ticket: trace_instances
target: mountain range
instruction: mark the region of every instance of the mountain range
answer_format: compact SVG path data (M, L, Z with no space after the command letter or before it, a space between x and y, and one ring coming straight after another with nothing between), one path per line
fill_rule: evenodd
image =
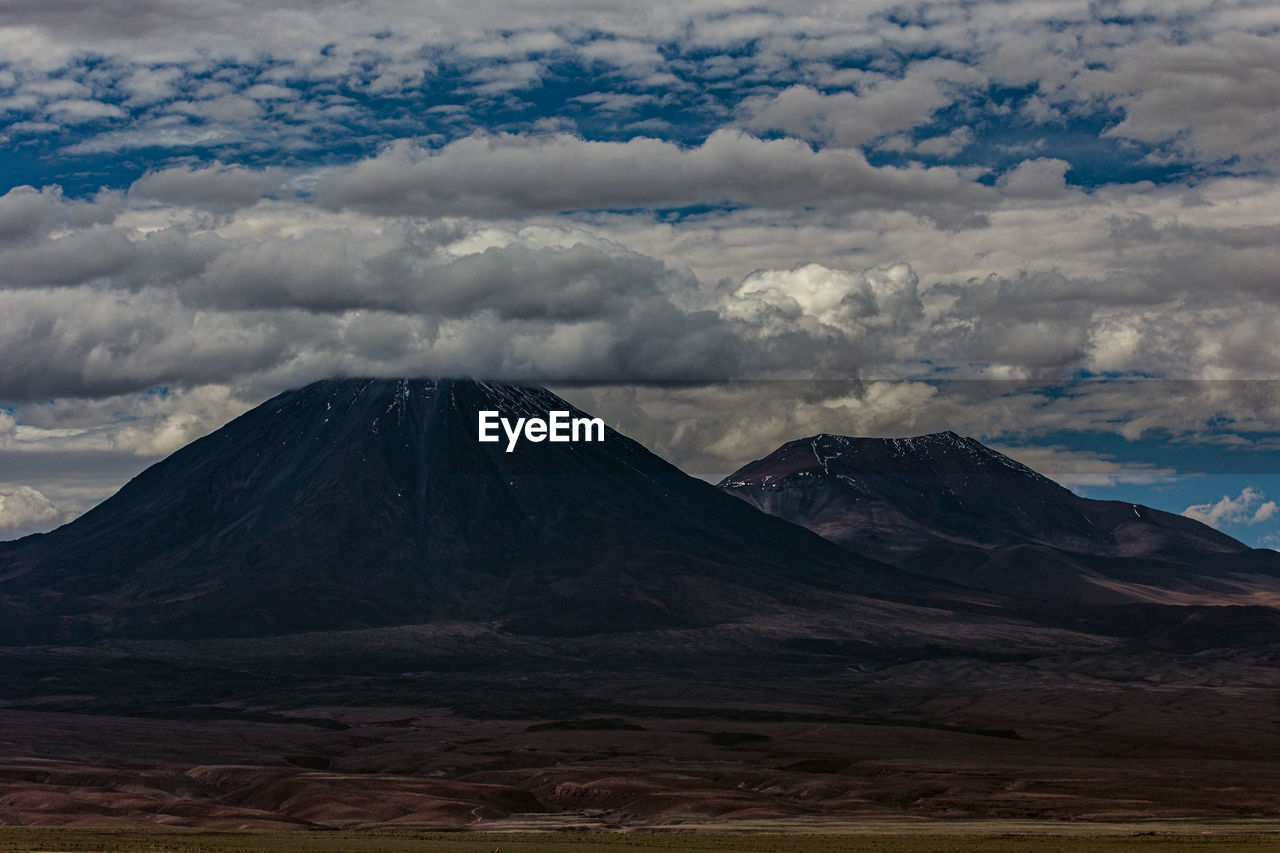
M1133 504L1086 500L975 440L947 432L904 440L822 435L793 441L727 477L718 488L690 477L611 428L599 443L479 442L478 413L537 418L557 410L587 416L544 388L473 380L325 380L281 394L143 472L94 510L52 532L0 544L0 639L9 643L79 642L114 637L235 637L446 622L484 622L516 634L579 635L711 625L801 611L835 611L871 600L972 614L976 609L1019 614L1052 608L1143 603L1167 606L1270 605L1280 599L1280 553L1251 549L1197 521Z
M949 432L901 440L821 435L789 442L715 485L688 476L613 429L593 442L479 442L479 412L534 418L578 410L541 387L466 380L331 379L281 394L154 465L78 520L0 546L0 824L173 824L215 827L511 828L732 825L732 821L949 817L1076 818L1273 815L1280 807L1280 733L1273 696L1280 655L1280 554L1250 549L1198 522L1138 505L1086 500L972 439Z
M1197 520L1136 504L1085 499L972 438L945 432L904 439L859 438L825 434L792 441L724 478L719 487L770 514L805 526L848 550L924 574L984 590L1041 602L1201 604L1274 604L1280 601L1280 552L1251 548Z

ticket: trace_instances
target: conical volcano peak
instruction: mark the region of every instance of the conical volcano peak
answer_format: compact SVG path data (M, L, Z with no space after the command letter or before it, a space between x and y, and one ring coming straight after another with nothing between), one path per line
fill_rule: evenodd
M511 456L537 460L545 471L555 468L554 454L514 454L524 435L514 431L534 422L558 427L557 431L543 436L535 430L532 442L563 443L574 420L589 420L593 429L588 439L605 442L607 431L602 420L590 418L548 390L531 385L460 378L345 378L321 380L281 394L244 417L273 436L271 446L289 447L300 439L340 445L366 456L368 436L380 435L399 442L399 447L416 458L463 462L476 453L486 455L494 444ZM503 423L514 430L504 436Z
M346 412L354 409L371 415L381 404L385 413L404 414L411 406L443 397L452 401L455 411L459 405L490 406L526 415L544 413L549 408L569 408L567 403L544 388L531 385L464 378L335 378L319 380L301 388L283 393L266 404L277 416L320 404L328 412Z

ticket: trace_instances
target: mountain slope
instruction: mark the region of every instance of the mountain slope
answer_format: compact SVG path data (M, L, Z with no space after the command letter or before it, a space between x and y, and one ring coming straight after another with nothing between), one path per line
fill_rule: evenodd
M1048 601L1200 603L1280 603L1280 553L1255 550L1193 519L1133 504L1085 499L971 438L946 432L905 439L857 438L825 434L786 443L768 456L746 465L720 483L722 489L771 514L805 526L849 550L922 573L1005 594Z
M494 620L513 630L555 634L705 624L829 598L832 593L920 594L918 580L867 559L855 558L802 529L760 513L687 475L610 429L602 443L520 443L516 448L477 442L476 412L491 408L511 417L575 409L544 389L460 380L333 380L280 395L148 469L97 508L53 532L16 541L0 549L0 638L7 642L61 641L110 636L240 636L453 620Z

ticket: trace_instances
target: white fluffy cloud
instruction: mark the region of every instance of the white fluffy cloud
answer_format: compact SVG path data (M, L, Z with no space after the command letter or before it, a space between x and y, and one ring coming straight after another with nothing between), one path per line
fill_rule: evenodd
M872 328L903 329L922 316L922 308L917 291L918 278L908 264L897 264L886 268L861 271L833 270L818 264L810 264L791 270L762 270L749 274L733 292L725 307L727 313L761 325L770 334L786 333L799 324L816 324L855 334Z
M1189 506L1181 514L1218 528L1224 524L1257 524L1274 518L1278 513L1277 503L1273 500L1267 500L1264 493L1253 487L1245 487L1235 498L1224 494L1218 502Z
M28 486L21 485L14 487L0 486L0 538L12 538L31 529L48 527L62 519L63 515L44 494Z

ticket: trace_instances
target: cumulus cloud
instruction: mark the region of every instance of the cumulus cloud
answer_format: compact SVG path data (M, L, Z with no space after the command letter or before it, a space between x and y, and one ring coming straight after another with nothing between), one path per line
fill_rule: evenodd
M0 537L13 538L38 528L49 528L62 519L62 514L43 493L28 486L18 486L14 487L0 486Z
M46 112L60 122L65 123L88 122L111 118L117 119L122 118L126 115L125 111L113 104L83 99L69 99L55 102L46 107Z
M840 340L862 339L879 332L882 338L901 334L922 318L923 310L917 291L918 279L908 264L901 264L859 271L831 269L818 264L808 264L792 270L762 270L751 273L730 293L721 310L726 315L755 330L755 336L766 339L793 335L802 330L817 339L828 338ZM881 346L890 343L881 339Z
M278 239L191 238L182 231L164 230L133 237L125 266L108 275L101 256L68 252L65 268L31 264L15 269L9 284L26 275L25 286L0 289L0 399L34 399L50 395L104 395L169 383L200 384L276 373L305 379L337 372L465 373L515 377L696 375L708 370L734 369L742 361L732 328L711 311L681 305L694 280L652 258L605 245L529 246L489 246L451 258L439 254L428 230L396 229L369 239L338 230ZM50 268L61 269L56 288L49 285ZM43 249L56 252L68 238L58 238Z
M1246 487L1235 497L1224 495L1218 502L1189 506L1181 514L1215 527L1234 524L1257 524L1274 518L1278 511L1275 500L1267 500L1263 492L1253 487Z

